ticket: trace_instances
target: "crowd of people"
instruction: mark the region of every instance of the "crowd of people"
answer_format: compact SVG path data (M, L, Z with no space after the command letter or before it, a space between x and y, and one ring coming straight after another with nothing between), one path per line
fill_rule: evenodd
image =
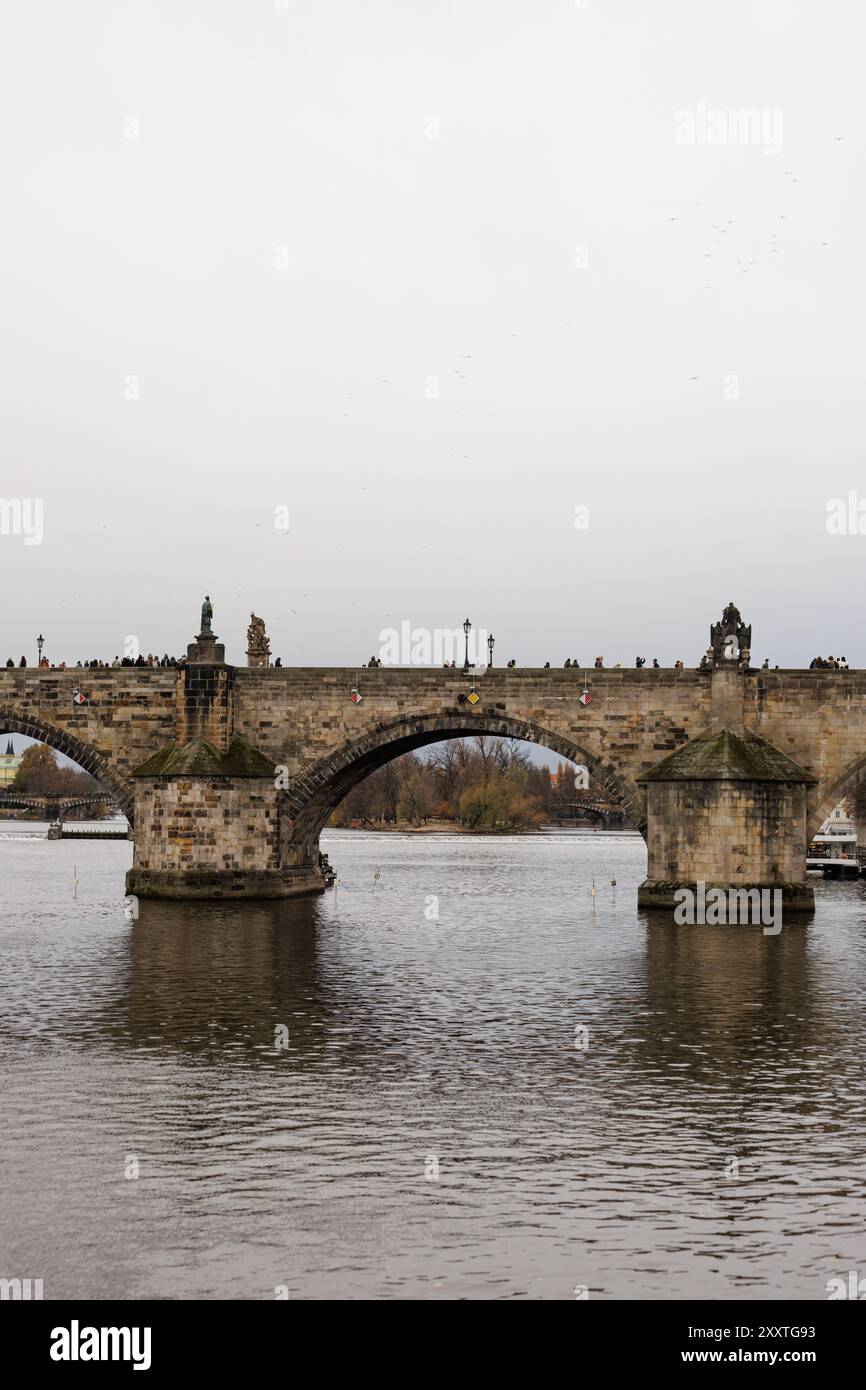
M145 657L140 654L137 658L115 656L110 662L95 658L83 661L76 661L74 669L110 669L122 667L184 667L187 660L185 656L178 658L164 654L162 658L150 653ZM61 670L68 669L67 662L51 663L43 656L38 663L39 669L54 669ZM26 668L29 664L23 655L17 664L21 668ZM6 660L6 668L14 668L17 663L11 657ZM276 664L280 664L279 659Z
M151 653L145 657L140 654L136 658L115 656L111 662L95 659L75 662L75 669L110 669L122 667L186 667L187 656L176 657L165 654L161 657ZM812 659L808 669L849 670L849 664L844 656L836 658L831 655L826 658L818 656ZM37 662L40 669L67 669L67 662L51 663L44 657ZM7 668L27 668L29 664L23 655L17 664L11 656L5 663ZM583 669L577 658L567 658L563 664L566 669ZM372 655L366 665L370 668L381 667L384 663L378 658ZM708 652L701 660L700 669L710 666L712 653ZM646 664L646 657L636 656L635 669L643 669ZM596 656L593 669L604 669L604 656ZM506 664L506 669L516 669L517 663L513 657ZM454 669L456 664L454 660L444 663L443 669ZM673 669L684 669L683 660L676 660ZM652 661L652 669L661 669L658 659L654 657ZM761 670L770 670L769 658L765 658ZM273 664L274 668L282 668L282 661L278 656ZM741 659L740 665L748 669L748 651L744 663ZM621 669L622 663L618 662L611 669ZM544 669L550 669L551 664L548 660L544 665Z
M849 666L845 657L835 658L831 655L826 658L818 656L811 661L809 669L823 669L848 670Z

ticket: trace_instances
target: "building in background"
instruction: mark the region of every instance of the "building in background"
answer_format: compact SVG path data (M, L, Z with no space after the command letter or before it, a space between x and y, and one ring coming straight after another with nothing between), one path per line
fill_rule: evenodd
M844 800L834 810L821 826L819 833L823 835L857 833L857 825L850 815L847 804Z
M12 739L8 738L5 754L0 755L0 790L9 790L13 783L19 766L22 760L22 755L15 755Z

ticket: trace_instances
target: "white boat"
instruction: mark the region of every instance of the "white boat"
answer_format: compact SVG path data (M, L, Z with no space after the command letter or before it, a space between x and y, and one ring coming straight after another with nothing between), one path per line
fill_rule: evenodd
M808 847L806 862L807 871L822 872L825 877L858 877L860 870L857 834L852 830L841 830L834 833L825 833L816 835Z

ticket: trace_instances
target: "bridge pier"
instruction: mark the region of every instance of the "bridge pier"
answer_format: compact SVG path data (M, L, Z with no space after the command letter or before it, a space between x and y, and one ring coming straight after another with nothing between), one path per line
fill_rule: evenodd
M199 735L181 748L171 747L153 756L136 770L134 860L126 880L127 893L142 897L177 899L256 899L279 898L323 891L327 883L317 861L292 863L285 852L281 801L274 764L239 737L230 738L225 752Z
M317 858L290 855L282 822L284 794L279 791L276 764L232 731L236 669L224 661L224 648L210 631L202 631L190 646L178 694L177 727L180 740L148 758L132 774L135 786L134 809L135 827L133 865L126 878L126 891L139 897L218 900L279 898L323 891L327 883Z
M683 904L682 889L699 898L712 888L721 889L728 901L732 890L780 890L782 912L808 912L814 908L814 890L805 877L807 788L817 780L775 747L749 730L712 729L689 742L637 779L647 786L648 877L638 890L639 908L672 910Z

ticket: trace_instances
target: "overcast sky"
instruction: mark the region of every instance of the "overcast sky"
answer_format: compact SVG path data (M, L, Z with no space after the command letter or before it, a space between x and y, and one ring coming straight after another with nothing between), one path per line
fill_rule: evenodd
M44 501L44 540L1 535L3 659L34 655L39 630L51 661L115 655L132 634L145 650L180 652L195 633L205 590L229 658L242 662L250 610L262 615L284 664L357 665L378 648L379 632L404 620L429 630L471 620L496 635L496 661L680 659L695 665L724 604L733 598L753 625L753 661L796 666L829 651L866 666L866 535L827 535L826 502L854 490L866 500L863 415L863 17L851 3L790 0L544 2L384 0L175 0L171 3L49 3L7 9L2 50L3 497ZM728 144L678 143L676 112L697 112L764 109L773 140ZM588 507L588 529L574 527L578 506Z

